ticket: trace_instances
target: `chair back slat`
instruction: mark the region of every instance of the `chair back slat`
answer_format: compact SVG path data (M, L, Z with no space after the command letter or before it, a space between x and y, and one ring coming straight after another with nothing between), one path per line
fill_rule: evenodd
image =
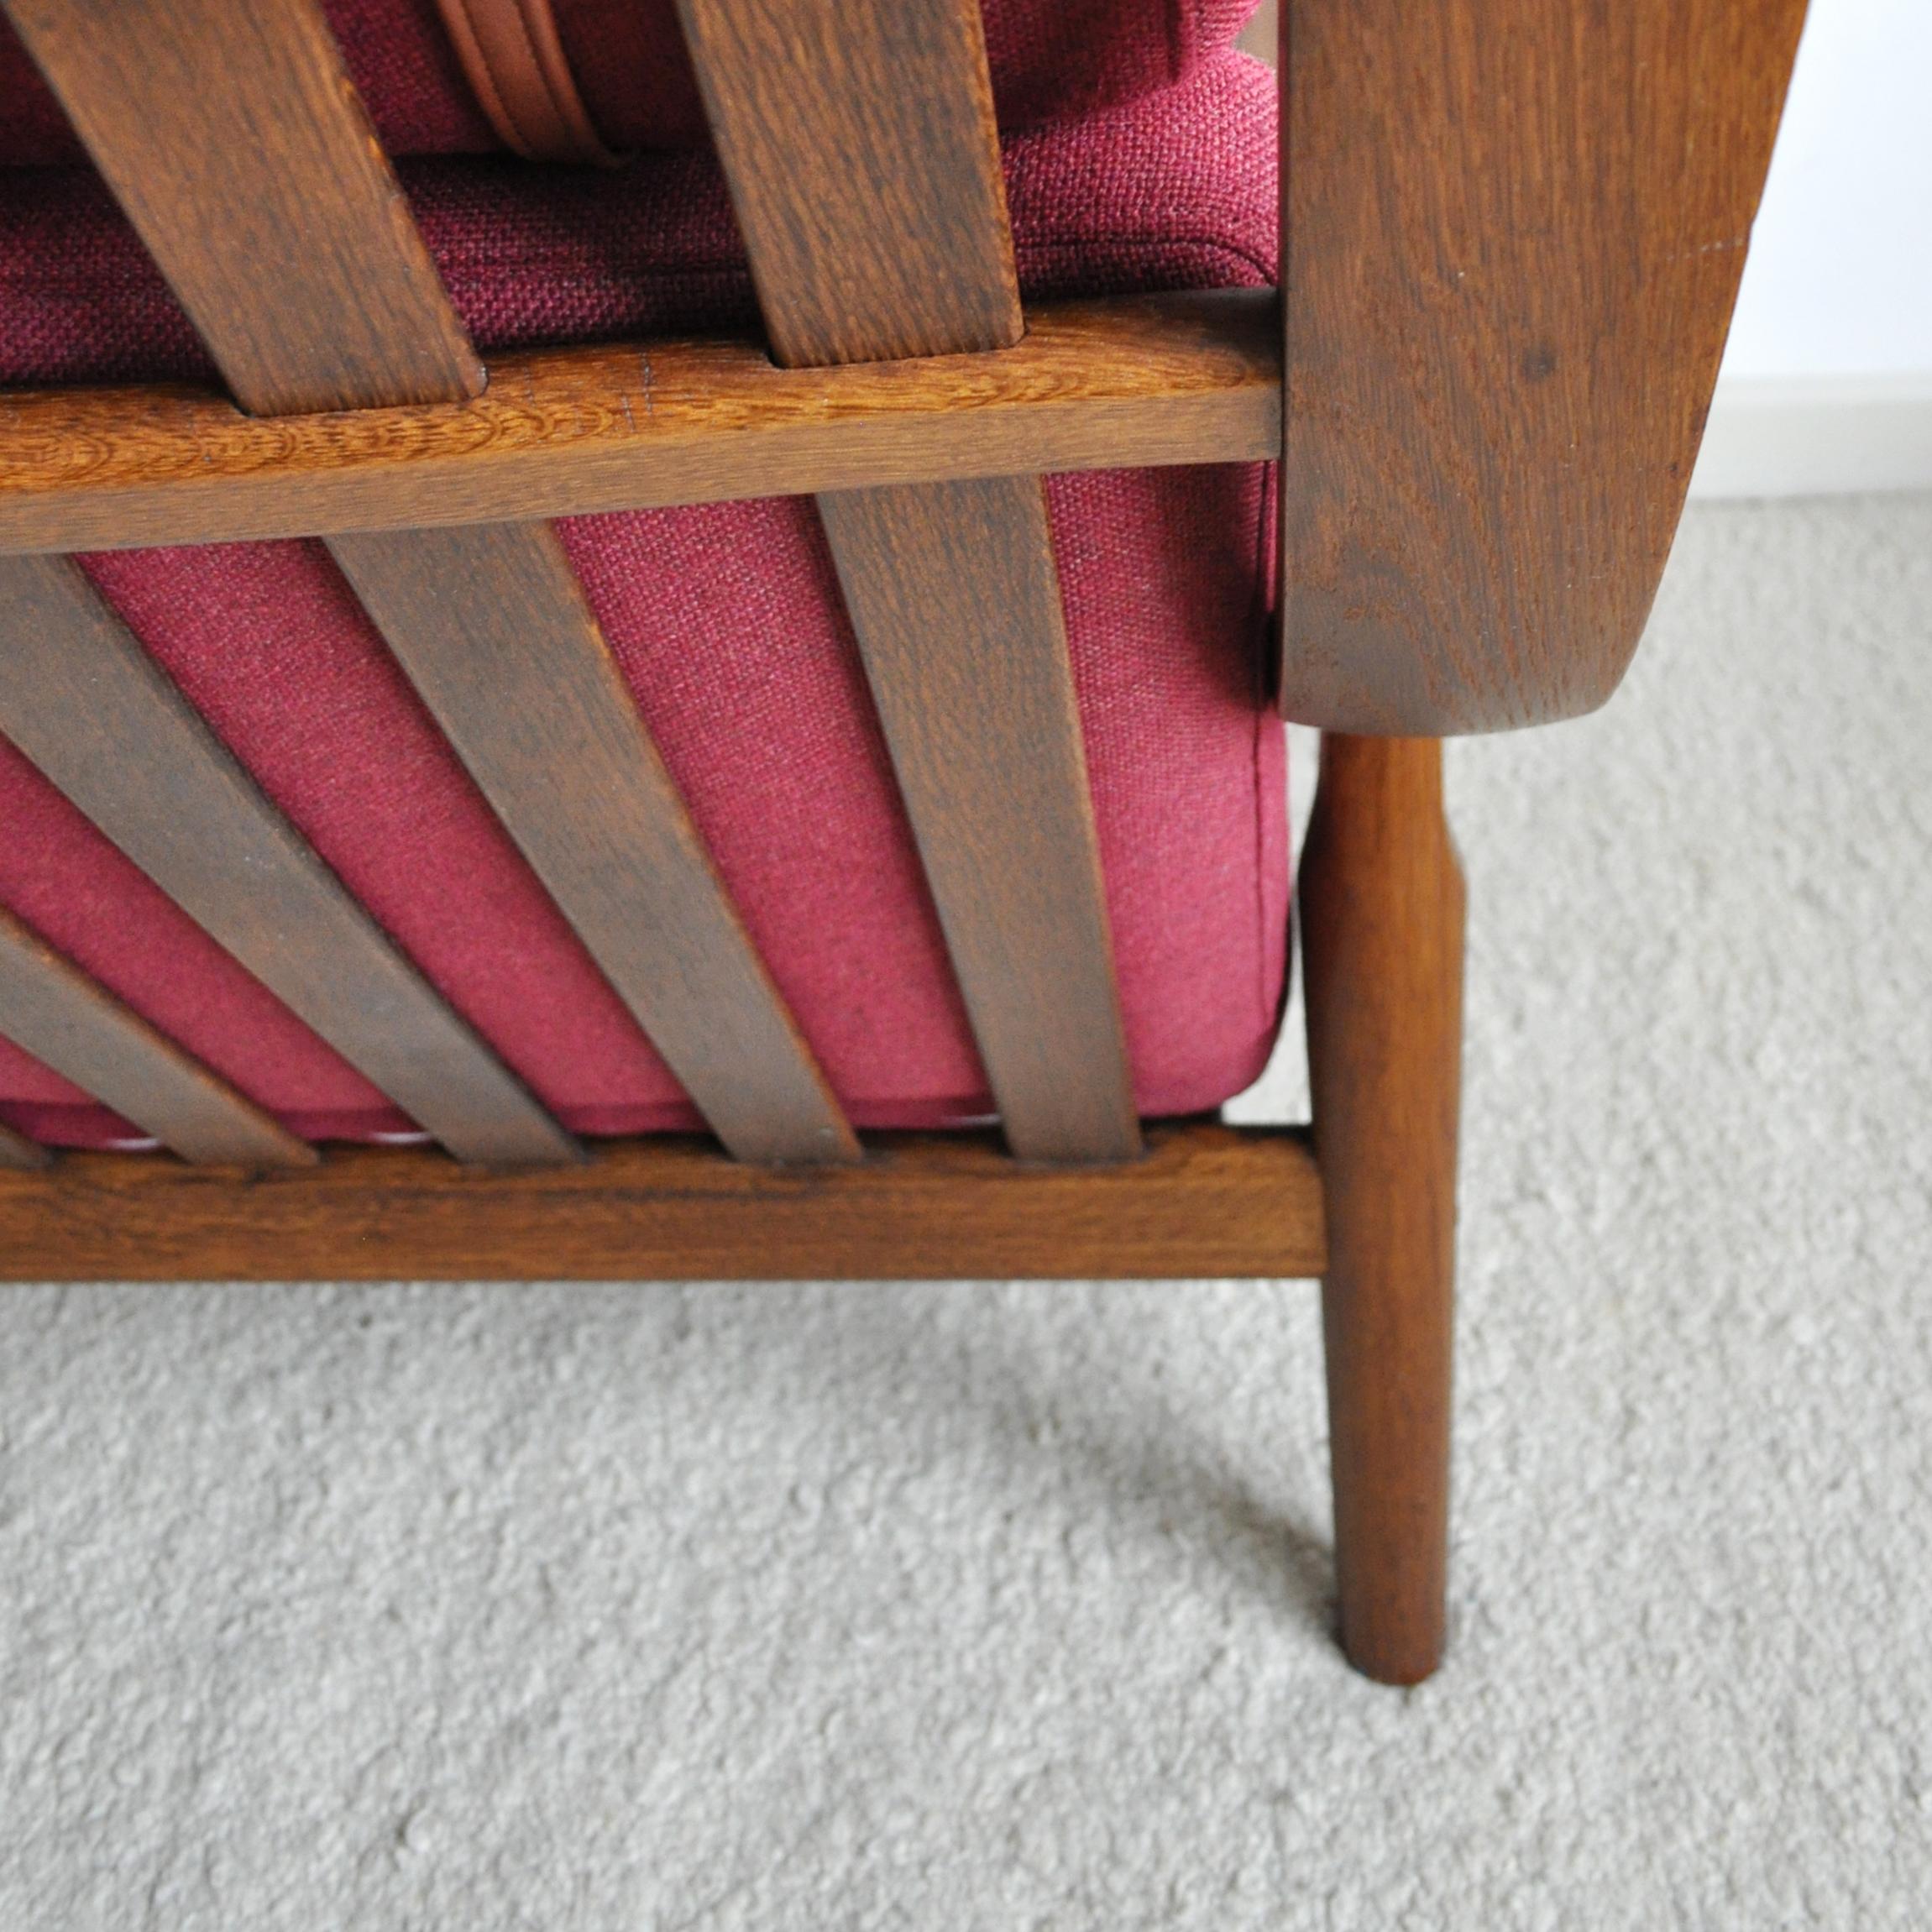
M40 1169L50 1165L51 1156L44 1147L5 1126L0 1126L0 1167L27 1170Z
M0 730L165 893L399 1107L459 1157L478 1162L523 1163L572 1158L574 1144L475 1034L443 1002L235 760L70 559L31 557L0 559Z
M359 102L324 16L309 0L5 0L9 14L114 194L200 332L243 409L272 416L462 398L481 390L484 374Z
M238 10L216 0L102 8L96 0L20 0L29 41L99 164L248 408L267 413L453 401L479 386L480 371L350 89L316 0L272 0L233 53ZM728 900L548 529L504 527L458 537L364 538L338 560L384 589L377 619L407 673L423 673L431 709L462 724L458 750L588 948L726 1144L746 1158L805 1163L856 1159L858 1145ZM499 1112L475 1084L439 1098L437 1124L395 1091L394 1072L384 1087L451 1146L497 1133ZM530 755L536 745L593 744L603 787L574 784ZM329 984L340 935L319 924L294 935L311 974ZM359 1064L416 1061L413 1027L385 1045L359 1037ZM130 737L154 783L186 748L178 732L171 752ZM158 127L176 157L214 149L207 165L160 163L149 152ZM206 816L181 830L209 853L223 851L222 828ZM34 719L43 740L71 732L68 718ZM338 317L361 317L338 345ZM546 1122L553 1158L569 1146ZM281 273L282 246L301 263Z
M1082 742L1042 487L1037 476L822 495L819 504L914 830L1009 1145L1026 1159L1080 1161L1125 1158L1139 1148ZM1015 339L1020 311L976 0L775 0L752 8L720 0L681 0L689 38L778 360L790 364L965 353Z
M533 523L359 535L335 539L334 554L440 725L618 992L726 1145L741 1159L768 1164L856 1160L856 1139L726 902L723 888L550 526Z
M776 360L786 365L886 360L1011 346L1024 332L979 8L971 0L680 0L680 11L711 127L728 175Z
M316 1161L313 1150L104 990L10 914L0 909L0 1013L6 1037L187 1160L261 1167L299 1167ZM29 1166L44 1164L31 1144L0 1128L0 1165Z

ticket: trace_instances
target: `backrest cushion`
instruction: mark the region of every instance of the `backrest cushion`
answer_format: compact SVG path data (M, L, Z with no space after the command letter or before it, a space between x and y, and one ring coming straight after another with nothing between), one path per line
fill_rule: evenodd
M1132 100L1187 78L1204 60L1232 45L1257 0L982 0L996 107L1003 128L1025 128ZM672 0L551 0L558 34L584 102L607 145L619 150L675 150L706 145L707 136L695 81ZM384 147L394 155L490 152L502 144L476 103L433 0L323 0L323 6ZM81 159L81 145L6 18L0 12L0 165L65 163Z

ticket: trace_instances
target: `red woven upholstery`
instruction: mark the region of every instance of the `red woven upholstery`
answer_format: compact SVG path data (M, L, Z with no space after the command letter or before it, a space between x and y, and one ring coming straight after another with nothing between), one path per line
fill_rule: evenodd
M1024 128L1128 101L1185 79L1202 60L1232 44L1257 0L982 0L996 104L1003 128ZM705 126L673 0L552 0L558 31L585 104L607 143L614 148L669 150L705 145ZM484 153L500 145L472 97L432 0L323 0L324 8L383 144L392 154ZM0 16L0 165L61 163L81 159L81 147L2 13Z
M802 1027L860 1124L935 1124L985 1114L990 1106L809 502L779 500L568 521L563 537L721 871ZM1100 830L1139 1105L1151 1115L1210 1107L1249 1081L1266 1055L1282 992L1287 887L1282 739L1260 699L1270 517L1259 468L1228 467L1052 478L1048 485ZM273 543L98 555L85 568L211 723L424 971L570 1126L596 1134L694 1124L694 1116L436 734L318 544ZM751 287L721 185L708 156L682 154L595 176L490 160L407 164L409 194L459 309L485 347L749 322ZM1006 166L1023 281L1030 294L1269 282L1275 270L1274 91L1266 71L1225 54L1160 96L1008 142ZM13 752L0 746L0 901L301 1133L318 1137L406 1130L408 1123L181 915ZM0 175L0 383L207 374L194 335L98 187L81 170ZM0 1042L0 1117L47 1140L96 1144L125 1129L42 1067Z

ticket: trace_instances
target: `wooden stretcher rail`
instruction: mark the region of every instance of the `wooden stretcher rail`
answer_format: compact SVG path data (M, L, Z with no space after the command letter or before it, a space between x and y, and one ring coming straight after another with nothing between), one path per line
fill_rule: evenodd
M1151 1127L1144 1158L1115 1166L1050 1169L1013 1162L992 1134L869 1136L862 1166L776 1172L730 1161L708 1143L681 1137L604 1144L585 1166L497 1175L464 1170L430 1149L333 1149L304 1174L252 1176L186 1166L163 1157L67 1154L42 1172L0 1173L0 1278L38 1280L128 1280L1168 1279L1315 1276L1326 1263L1320 1183L1306 1137L1300 1130L1242 1128L1199 1120Z
M934 359L784 370L751 341L680 341L547 351L492 359L489 390L472 401L278 417L246 416L224 395L180 385L0 392L0 552L104 549L472 523L1015 474L1274 458L1280 448L1280 341L1274 291L1194 292L1045 305L1029 312L1026 339L1010 349Z

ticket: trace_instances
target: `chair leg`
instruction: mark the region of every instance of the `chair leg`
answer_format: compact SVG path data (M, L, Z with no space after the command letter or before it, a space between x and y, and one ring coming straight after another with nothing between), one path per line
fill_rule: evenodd
M1300 879L1315 1144L1325 1195L1329 1258L1323 1303L1342 1645L1356 1668L1385 1683L1414 1683L1435 1669L1443 1642L1448 1519L1455 1185L1460 1060L1463 885L1442 812L1440 741L1329 736L1323 740L1321 780Z

